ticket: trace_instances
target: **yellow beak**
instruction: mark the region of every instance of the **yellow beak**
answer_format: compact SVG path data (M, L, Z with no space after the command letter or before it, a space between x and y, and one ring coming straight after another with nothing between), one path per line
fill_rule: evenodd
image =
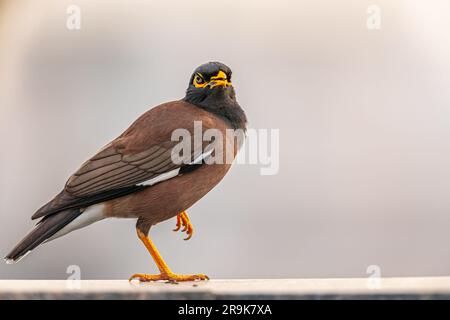
M221 87L225 87L230 86L232 85L231 81L228 81L227 76L223 71L219 71L217 75L210 78L210 82L209 80L208 85L210 88Z

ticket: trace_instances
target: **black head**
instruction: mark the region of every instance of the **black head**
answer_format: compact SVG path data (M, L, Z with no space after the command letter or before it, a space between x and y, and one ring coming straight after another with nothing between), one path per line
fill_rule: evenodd
M198 67L191 76L184 100L206 110L222 117L229 121L234 128L245 128L246 117L236 100L235 92L231 80L232 73L230 68L224 64L219 62L208 62Z

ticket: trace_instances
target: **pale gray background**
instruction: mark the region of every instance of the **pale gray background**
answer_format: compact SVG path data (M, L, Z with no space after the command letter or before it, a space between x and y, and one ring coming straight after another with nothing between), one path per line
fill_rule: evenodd
M152 106L182 97L192 70L198 65L209 60L220 60L232 66L239 101L246 111L252 128L279 128L281 137L280 170L276 176L261 176L257 165L236 165L219 186L189 210L196 232L191 241L183 242L181 235L171 232L176 220L167 221L151 230L154 240L171 267L178 272L203 272L215 278L337 277L365 276L368 265L380 265L383 276L450 275L450 269L450 35L450 4L448 0L320 1L240 1L172 1L50 0L44 1L0 0L0 250L2 257L32 227L31 214L61 189L69 175L99 148L122 132L138 116ZM17 266L0 264L0 278L66 278L66 266L74 264L81 266L82 278L125 278L135 272L156 272L153 263L135 235L133 221L116 220L101 222L41 247ZM378 4L382 10L381 31L371 31L366 28L366 10L369 4ZM82 30L66 30L67 4L78 4L82 10Z

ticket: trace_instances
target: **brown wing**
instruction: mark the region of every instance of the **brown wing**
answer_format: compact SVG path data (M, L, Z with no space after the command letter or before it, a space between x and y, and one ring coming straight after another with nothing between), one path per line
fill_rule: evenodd
M31 218L35 219L68 208L81 207L104 201L140 190L139 184L157 177L162 174L178 169L183 165L172 161L172 150L179 142L170 140L173 130L180 128L187 129L193 136L194 128L194 121L201 121L204 130L215 126L215 122L223 126L222 121L202 110L183 101L178 101L159 106L144 114L126 131L122 135L99 151L96 155L87 161L69 178L63 191L51 201L36 212ZM191 154L183 156L183 164L201 155L205 144L198 150L193 149Z
M76 197L83 197L114 189L132 186L154 178L163 173L176 169L180 166L173 163L171 156L172 150L174 143L170 141L161 144L149 147L148 149L134 154L125 154L113 144L109 145L83 165L68 181L65 188L66 192Z

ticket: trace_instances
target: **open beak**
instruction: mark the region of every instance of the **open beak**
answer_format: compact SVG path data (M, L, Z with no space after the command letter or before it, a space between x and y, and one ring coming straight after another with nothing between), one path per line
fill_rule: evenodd
M227 76L223 71L219 71L217 75L210 78L210 80L208 83L208 85L211 89L217 87L225 87L230 86L232 85L231 81L228 81Z

